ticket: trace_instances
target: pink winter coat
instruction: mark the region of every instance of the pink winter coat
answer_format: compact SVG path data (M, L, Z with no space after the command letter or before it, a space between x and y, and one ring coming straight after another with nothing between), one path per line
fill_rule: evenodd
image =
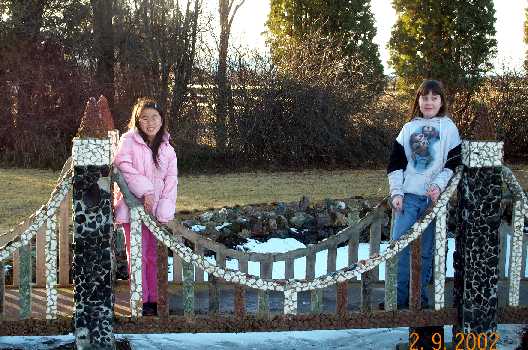
M165 134L158 152L159 168L153 163L152 152L137 130L133 129L123 134L120 141L113 163L119 169L132 193L142 202L144 195L153 194L154 198L153 212L159 222L166 223L174 218L176 203L178 181L177 176L177 158L174 149L169 143L169 133ZM121 193L117 192L114 197L115 223L128 223L130 219L129 209L126 204Z

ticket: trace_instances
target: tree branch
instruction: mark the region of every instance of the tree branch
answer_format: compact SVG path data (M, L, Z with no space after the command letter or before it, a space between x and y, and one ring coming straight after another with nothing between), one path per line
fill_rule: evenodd
M240 7L244 4L245 0L241 0L235 7L235 8L229 20L228 25L228 31L232 30L231 29L231 26L234 18L236 14L236 13ZM230 11L231 6L234 2L234 1L230 3L229 9Z

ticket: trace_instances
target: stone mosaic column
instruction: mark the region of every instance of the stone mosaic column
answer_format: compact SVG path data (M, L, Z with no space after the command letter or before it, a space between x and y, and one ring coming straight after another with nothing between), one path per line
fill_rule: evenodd
M287 315L296 315L297 311L298 295L295 289L292 289L288 288L290 289L285 289L284 294L284 314Z
M522 187L509 167L503 167L502 172L504 182L506 183L512 195L512 220L513 228L509 260L509 287L508 306L519 306L520 288L521 277L524 273L526 265L526 249L528 241L523 242L523 237L528 231L528 220L525 220L525 217L528 212L528 203ZM501 248L505 245L506 240L501 232L501 237L504 242L501 242ZM506 257L501 254L499 264L502 264ZM504 251L507 249L504 246Z
M57 284L57 239L56 235L57 223L57 218L55 214L49 215L50 209L48 207L48 213L49 217L46 224L46 244L45 248L46 292L47 297L46 312L46 319L55 319L57 316L57 305L58 307L57 299L58 295L56 286Z
M77 137L73 141L73 150L72 154L74 170L73 187L74 235L73 279L74 283L74 300L75 306L74 321L76 344L76 349L115 349L115 341L113 333L113 307L114 303L112 265L112 241L113 237L112 220L110 167L111 159L111 142L103 118L100 99L98 104L93 98L88 101ZM103 108L107 108L103 102Z
M460 332L478 334L482 332L490 334L497 329L497 289L499 273L498 265L499 261L499 243L500 207L502 195L502 181L501 172L503 149L503 142L486 142L464 141L462 145L462 160L465 167L463 176L459 186L458 233L456 239L456 249L454 258L455 274L454 302L458 312L457 317L457 322L453 328L454 334Z

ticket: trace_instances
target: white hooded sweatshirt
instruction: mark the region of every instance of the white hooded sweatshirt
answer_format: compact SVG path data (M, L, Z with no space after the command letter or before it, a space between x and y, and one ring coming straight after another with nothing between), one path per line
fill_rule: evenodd
M460 162L460 155L461 141L457 127L448 116L434 117L429 119L417 117L405 124L394 142L393 149L387 171L388 175L391 196L409 194L425 195L430 185L437 185L442 192L444 190L456 167Z

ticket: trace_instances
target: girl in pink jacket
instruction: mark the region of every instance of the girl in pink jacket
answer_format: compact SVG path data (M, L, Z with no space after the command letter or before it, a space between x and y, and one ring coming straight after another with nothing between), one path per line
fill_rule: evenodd
M129 131L122 135L114 160L114 164L121 172L130 190L144 205L145 210L155 216L159 222L166 223L174 218L177 190L177 158L174 149L169 142L169 135L166 130L166 122L161 107L154 100L146 98L140 98L134 106L129 124ZM157 311L157 240L144 224L142 230L142 276L143 298L143 315L155 315ZM121 193L117 193L115 197L115 222L123 225L125 233L126 250L130 273L130 214Z

